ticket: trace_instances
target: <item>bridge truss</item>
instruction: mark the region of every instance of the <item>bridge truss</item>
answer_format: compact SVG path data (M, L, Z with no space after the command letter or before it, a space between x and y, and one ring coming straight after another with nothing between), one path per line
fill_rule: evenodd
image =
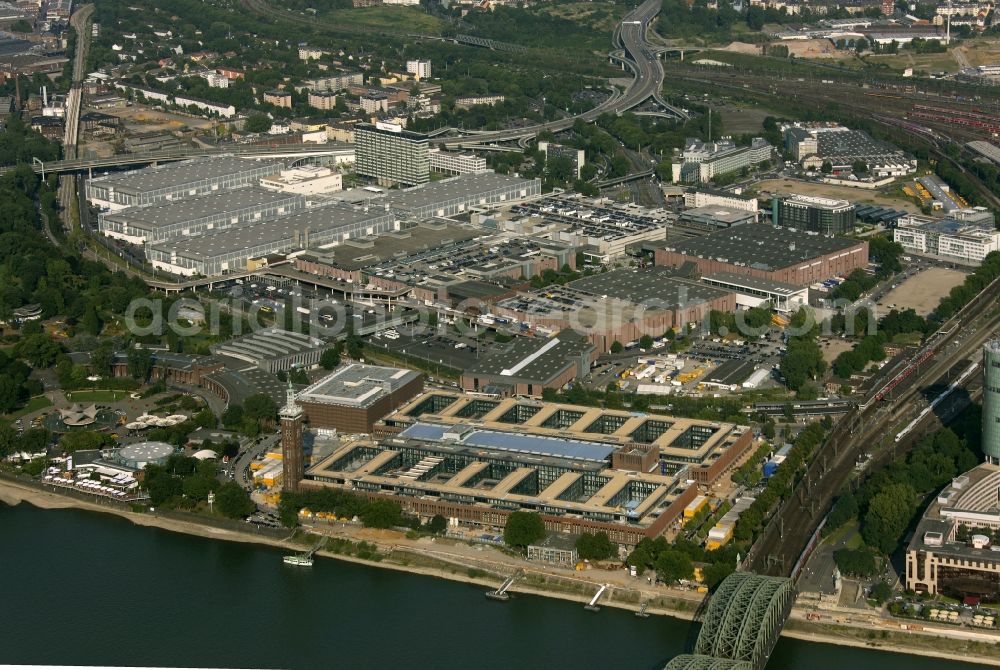
M708 656L700 655L684 654L674 658L665 666L664 670L752 670L752 666L748 663L741 661L736 661Z
M796 593L792 581L786 578L764 576L746 572L736 572L727 577L720 585L709 601L694 649L695 654L745 664L745 666L717 666L721 668L747 668L751 670L761 670L766 663L794 602ZM716 668L710 665L679 666L679 667Z

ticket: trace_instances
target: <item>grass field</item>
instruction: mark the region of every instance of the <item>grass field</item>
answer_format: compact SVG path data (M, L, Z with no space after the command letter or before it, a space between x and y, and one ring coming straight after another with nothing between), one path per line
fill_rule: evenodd
M25 406L9 414L3 416L4 420L11 421L15 420L20 417L51 406L52 402L45 396L37 396L30 399Z
M337 31L354 29L372 29L392 33L434 35L439 35L446 24L443 20L433 16L420 9L404 6L382 6L342 9L334 9L320 14L317 18L317 27L334 27Z
M68 399L72 402L110 402L117 401L129 398L130 394L128 391L112 390L85 390L83 391L73 391L66 394Z

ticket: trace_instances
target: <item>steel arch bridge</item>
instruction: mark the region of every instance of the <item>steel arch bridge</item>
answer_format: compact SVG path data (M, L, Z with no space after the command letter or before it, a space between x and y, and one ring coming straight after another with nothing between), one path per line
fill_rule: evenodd
M720 666L724 668L745 668L760 670L766 663L792 607L796 593L792 581L786 578L757 575L749 572L735 572L724 580L710 599L694 649L694 654L746 664L733 666ZM709 665L694 665L695 668L714 668Z
M684 654L674 658L665 666L664 670L752 670L752 666L748 663L741 661L736 661L708 656L700 655Z

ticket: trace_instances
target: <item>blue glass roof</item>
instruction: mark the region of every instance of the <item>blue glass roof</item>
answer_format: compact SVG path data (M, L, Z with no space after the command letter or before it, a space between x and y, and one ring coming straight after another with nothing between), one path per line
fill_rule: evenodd
M610 454L617 449L616 445L562 438L487 430L471 429L466 426L452 426L417 422L403 431L399 437L429 441L441 441L446 433L453 432L467 431L458 442L465 446L545 456L600 462L606 461Z

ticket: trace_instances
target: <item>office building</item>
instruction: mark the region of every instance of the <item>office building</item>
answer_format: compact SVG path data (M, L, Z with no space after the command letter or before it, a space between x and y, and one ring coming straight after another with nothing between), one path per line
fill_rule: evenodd
M342 366L300 392L296 398L312 429L335 430L344 433L371 433L373 425L419 393L423 391L423 375L412 370L354 363Z
M972 265L979 265L990 252L1000 250L1000 232L991 224L985 225L950 219L938 219L917 215L910 215L899 219L893 233L894 241L902 245L907 252L935 257L951 261L957 261Z
M684 148L672 166L673 182L709 182L716 178L731 174L744 169L748 169L769 161L773 158L773 147L762 138L754 138L749 147L737 147L734 141L728 138L713 142L707 142L694 138L688 138Z
M1000 340L993 340L984 345L983 351L984 381L982 420L982 447L986 461L994 465L1000 465Z
M278 175L272 175L262 178L260 182L261 188L290 194L313 195L323 194L342 190L343 175L329 167L308 165L304 165L286 170L282 170Z
M684 197L684 207L691 209L709 206L720 206L736 210L741 210L753 213L756 221L759 204L756 197L742 195L734 192L703 188L685 190Z
M1000 508L997 503L1000 486L1000 468L995 464L983 464L954 479L930 504L917 526L906 552L905 587L919 594L941 595L961 601L970 599L977 604L980 600L995 602L1000 598L1000 545L993 540L1000 528Z
M485 158L472 153L447 151L432 149L429 153L429 168L433 171L444 174L452 175L484 173L489 171Z
M255 184L262 177L278 173L285 166L279 161L256 161L227 156L184 161L117 174L112 174L88 180L86 187L87 199L97 206L114 210L176 200Z
M357 124L355 131L356 154L355 161L355 168L358 174L376 179L380 184L391 185L397 184L412 185L422 184L429 181L429 149L427 136L407 131L399 125L379 122L375 124Z
M856 219L854 206L849 201L802 195L791 195L786 197L776 197L772 199L772 224L781 227L819 233L825 235L839 235L852 233Z

